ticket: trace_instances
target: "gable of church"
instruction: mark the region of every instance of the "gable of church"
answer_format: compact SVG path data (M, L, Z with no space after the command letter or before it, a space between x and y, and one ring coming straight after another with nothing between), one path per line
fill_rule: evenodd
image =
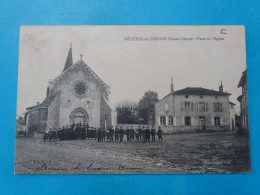
M49 89L51 94L52 94L58 91L62 91L62 89L71 87L70 88L71 92L74 93L75 96L80 97L84 97L84 93L87 96L96 91L106 98L107 99L108 99L109 93L109 86L106 85L81 59L80 61L76 63L72 66L66 70L53 80L49 83Z

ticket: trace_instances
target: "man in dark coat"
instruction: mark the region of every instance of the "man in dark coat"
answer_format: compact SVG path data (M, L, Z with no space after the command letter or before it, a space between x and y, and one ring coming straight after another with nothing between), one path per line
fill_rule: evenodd
M130 140L130 130L127 125L126 132L127 138L127 142L131 141Z
M141 130L141 140L143 144L146 140L146 136L145 129L144 125Z
M142 131L140 126L138 126L138 128L136 132L136 141L139 142L141 138L141 131Z
M162 132L161 127L159 127L158 132L157 131L159 141L162 141Z
M129 133L130 133L130 142L133 141L134 141L134 137L135 133L133 127L132 125Z
M146 131L147 142L150 142L150 138L151 132L149 128L149 126L147 126Z
M103 128L102 131L102 141L105 142L105 138L106 134L105 128Z
M154 126L152 126L151 131L152 140L154 143L155 139L155 136L156 132Z
M115 142L119 140L119 130L117 126L116 125L115 132Z
M109 129L110 138L110 142L111 140L113 142L114 133L114 129L112 125Z
M122 142L123 141L124 133L123 127L121 126L119 130L119 134L120 142Z
M93 137L95 141L97 137L97 128L94 128L93 133Z
M101 129L99 127L97 131L97 136L98 142L101 142L102 134Z

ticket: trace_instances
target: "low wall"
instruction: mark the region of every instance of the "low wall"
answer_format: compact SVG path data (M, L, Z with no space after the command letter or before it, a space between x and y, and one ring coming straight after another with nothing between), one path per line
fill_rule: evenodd
M201 131L203 130L199 128L201 127L195 126L171 126L169 127L161 126L161 128L164 134L165 133L187 133L191 132L189 133ZM229 126L206 126L205 129L207 131L223 131L230 130ZM157 129L158 129L157 125L156 128Z
M139 128L140 125L142 129L143 126L146 128L148 125L150 129L151 129L153 125L139 124L122 124L118 123L117 126L119 128L122 126L123 129L126 129L128 125L128 128L131 128L132 125L134 130L135 130Z
M195 132L202 131L198 126L169 126L171 127L160 126L164 134L165 133L191 133ZM127 129L127 125L130 129L132 125L134 130L138 129L139 126L141 126L141 129L144 125L145 129L148 125L150 129L151 129L153 125L137 124L117 124L118 129L119 127L120 129L121 125L124 130ZM205 130L208 131L223 131L230 130L229 126L206 126ZM157 132L158 130L158 126L154 126L156 130Z

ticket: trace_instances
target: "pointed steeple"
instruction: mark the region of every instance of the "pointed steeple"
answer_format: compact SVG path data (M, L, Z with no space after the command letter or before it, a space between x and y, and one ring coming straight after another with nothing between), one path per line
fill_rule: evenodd
M171 93L175 92L174 91L173 78L172 76L171 81Z
M69 68L69 67L73 65L72 52L72 44L70 44L70 47L66 61L63 71L63 72Z

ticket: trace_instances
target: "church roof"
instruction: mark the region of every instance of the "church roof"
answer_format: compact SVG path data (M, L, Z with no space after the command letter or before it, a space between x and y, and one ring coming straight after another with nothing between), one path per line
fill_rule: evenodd
M169 96L172 95L199 95L216 96L228 96L232 94L225 92L216 91L212 89L208 89L200 87L186 87L186 88L172 92L173 93L170 93L163 98L164 99Z
M95 78L103 85L106 87L108 87L108 85L93 71L82 59L82 57L80 60L68 68L64 71L51 82L56 82L56 80L58 80L64 76L64 75L70 71L75 69L76 68L81 66L85 68L87 69L85 70L88 70L94 77Z
M37 105L26 108L27 111L30 111L36 108L41 107L46 107L47 108L51 103L56 95L55 93L54 95L53 95L49 97L48 96L44 99L42 103L38 104Z
M70 47L67 58L65 64L63 71L63 72L73 65L72 52L72 45L70 45Z
M104 100L111 110L116 110L115 106L103 96L102 95L103 100Z

